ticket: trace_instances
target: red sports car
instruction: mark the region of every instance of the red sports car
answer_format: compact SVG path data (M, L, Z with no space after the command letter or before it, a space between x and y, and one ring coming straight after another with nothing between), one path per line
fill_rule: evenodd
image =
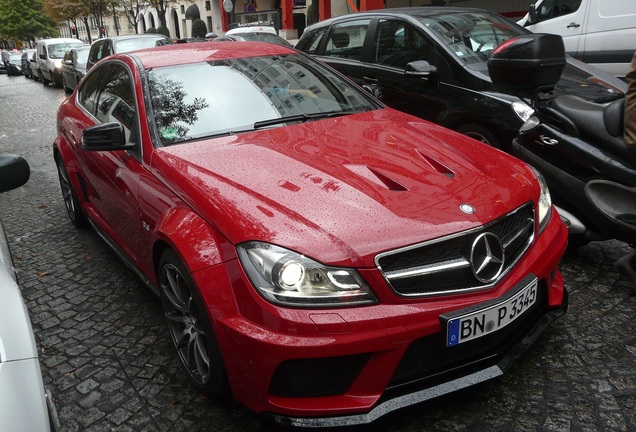
M388 108L335 71L297 51L270 43L182 44L114 55L97 64L59 109L54 154L64 199L71 221L78 227L89 223L161 298L170 334L185 369L196 386L212 396L230 392L239 402L284 424L318 426L367 423L390 411L501 375L505 368L552 320L565 312L568 297L557 265L566 247L567 233L539 176L523 162L457 133Z

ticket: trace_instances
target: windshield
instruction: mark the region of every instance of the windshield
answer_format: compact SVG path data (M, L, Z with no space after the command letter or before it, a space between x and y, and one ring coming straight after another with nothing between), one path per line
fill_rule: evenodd
M233 59L167 67L150 70L148 77L149 89L157 127L164 145L199 138L250 131L263 126L280 126L286 122L308 121L323 117L376 109L380 107L362 90L340 78L324 66L311 59L299 54Z
M52 44L48 46L48 51L50 59L62 59L67 50L71 48L85 45L81 42L76 43L64 43Z
M83 66L85 67L87 63L90 50L91 49L85 49L83 50L77 50L77 65L79 66Z
M466 13L430 15L416 18L443 42L454 54L458 58L465 64L485 63L494 49L502 43L511 38L527 33L527 31L508 20L495 14L475 12Z
M167 45L173 42L169 39L160 37L156 38L151 38L143 37L141 38L135 38L122 40L115 43L115 53L124 53L132 51L137 50L159 46Z

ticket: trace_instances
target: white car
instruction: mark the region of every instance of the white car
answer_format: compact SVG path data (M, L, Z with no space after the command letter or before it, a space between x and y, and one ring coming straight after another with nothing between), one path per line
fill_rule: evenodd
M0 431L7 432L35 431L40 432L55 431L58 422L54 406L44 387L33 331L26 306L22 298L4 229L0 221ZM30 175L29 165L23 158L13 155L2 153L0 157L0 193L22 186L27 181Z

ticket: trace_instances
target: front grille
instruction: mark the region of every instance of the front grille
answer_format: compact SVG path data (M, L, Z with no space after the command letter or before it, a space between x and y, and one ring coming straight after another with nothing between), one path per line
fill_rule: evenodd
M483 289L493 286L514 266L533 241L534 235L534 212L532 203L527 203L510 213L481 227L424 243L380 254L376 258L376 264L392 289L401 296L422 296L452 294ZM470 262L471 252L476 239L484 233L494 234L500 240L504 253L504 265L495 280L484 282L477 277Z

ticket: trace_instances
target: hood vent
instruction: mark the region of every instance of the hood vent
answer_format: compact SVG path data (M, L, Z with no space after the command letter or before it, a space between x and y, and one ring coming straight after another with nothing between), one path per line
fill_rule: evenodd
M396 191L406 191L409 189L391 178L372 168L368 167L369 170L386 186L389 190Z
M424 154L421 150L417 150L418 153L432 168L448 178L453 178L455 174L452 170L440 162Z

